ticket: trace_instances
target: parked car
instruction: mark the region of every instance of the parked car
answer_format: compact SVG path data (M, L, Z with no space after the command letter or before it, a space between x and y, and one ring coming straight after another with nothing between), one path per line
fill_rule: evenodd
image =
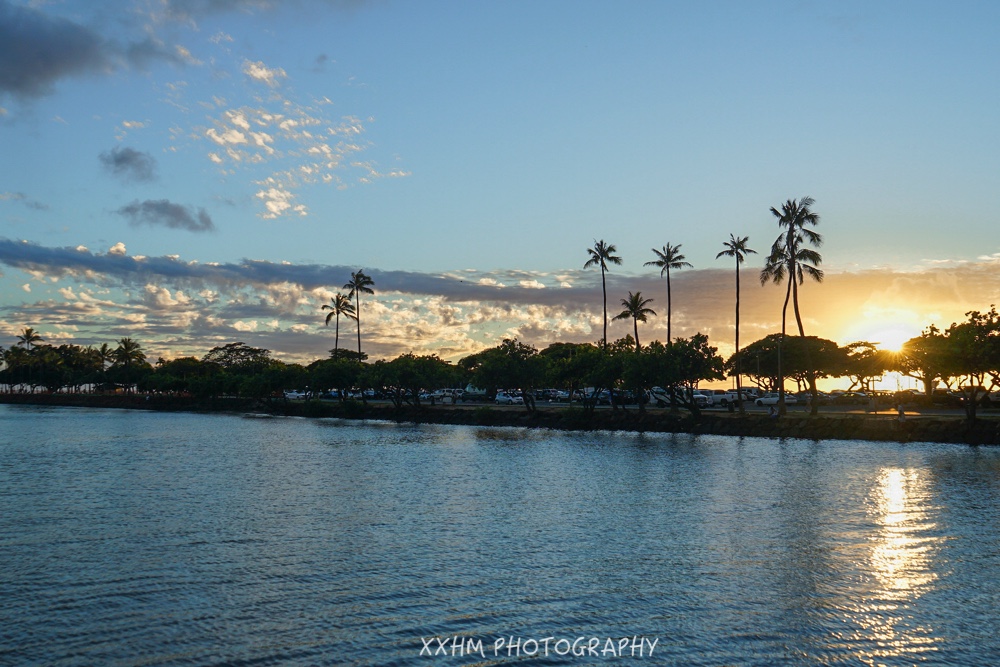
M772 392L763 395L755 400L756 406L774 405L778 405L780 393L776 392ZM785 405L792 405L797 404L797 399L795 395L789 392L785 392Z
M506 392L498 392L496 395L494 400L496 405L506 405L523 404L523 397L517 394Z
M293 391L285 391L283 396L287 399L292 400L298 400L305 399L308 395L304 392L292 390Z

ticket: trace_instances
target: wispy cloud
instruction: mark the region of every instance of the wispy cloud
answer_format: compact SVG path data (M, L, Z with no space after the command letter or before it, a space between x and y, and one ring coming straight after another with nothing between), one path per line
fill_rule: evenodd
M156 160L151 154L133 149L129 147L116 147L109 151L104 151L99 156L99 161L108 172L128 182L149 182L156 179Z
M28 207L35 210L47 210L48 206L43 203L37 201L30 198L23 192L0 192L0 201L8 201L19 202Z
M181 229L193 232L203 232L214 231L215 227L208 213L201 207L196 213L193 209L169 201L165 200L148 200L141 202L137 200L119 209L117 213L127 218L132 226L162 226L174 229Z

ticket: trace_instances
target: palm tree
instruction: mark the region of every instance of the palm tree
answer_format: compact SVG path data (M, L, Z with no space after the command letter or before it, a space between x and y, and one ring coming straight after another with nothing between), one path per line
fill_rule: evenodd
M25 327L20 335L17 336L19 342L16 344L24 346L29 351L33 346L37 346L37 343L44 341L40 334L30 327Z
M126 390L131 392L131 369L133 365L140 364L145 361L146 355L142 350L140 344L129 337L124 337L118 341L118 347L113 351L114 363L121 366L125 369Z
M357 322L358 326L358 355L359 363L361 360L361 344L360 321L360 293L374 294L374 290L370 288L374 285L373 280L363 272L362 268L356 272L352 272L350 281L344 285L344 289L349 289L348 299L353 296L356 302L354 314L354 318Z
M824 273L817 267L823 260L819 253L805 246L806 242L818 248L822 243L822 236L808 227L819 224L820 216L811 210L814 200L810 197L804 197L799 200L788 200L783 204L780 211L773 207L769 210L777 219L779 227L784 228L773 244L768 259L760 275L761 284L765 285L768 281L778 284L787 280L786 294L782 310L782 341L786 333L787 306L792 301L800 337L805 335L798 303L798 287L808 275L818 282L823 281ZM785 411L784 394L784 378L781 367L779 342L778 380L779 410L783 415ZM808 380L815 400L815 378L811 373ZM812 412L816 410L816 401L812 400Z
M335 317L335 339L334 358L339 357L339 318L342 314L350 319L357 319L355 309L348 296L338 292L335 296L331 298L331 304L324 304L321 309L329 309L331 312L327 314L324 325L328 326L330 319Z
M739 353L740 347L739 339L740 323L740 266L744 261L746 254L756 254L756 251L748 247L748 237L736 237L731 233L729 241L724 242L725 250L718 253L716 259L723 257L736 257L736 295L735 318L735 354L734 352L737 398L737 406L741 413L743 412L741 384L741 373Z
M616 320L632 318L633 319L636 348L637 353L641 347L639 342L637 325L638 321L647 322L647 315L656 315L656 312L646 306L654 300L641 297L641 292L632 293L630 291L627 299L621 299L621 304L624 310L612 319Z
M617 250L615 245L606 243L603 239L599 241L595 240L593 248L586 249L589 256L589 260L585 263L584 268L589 268L593 266L597 266L601 267L604 317L604 325L602 341L602 346L605 351L607 350L607 322L608 324L606 285L605 275L608 269L608 263L617 265L621 265L622 259L614 254Z
M674 246L668 243L662 247L662 251L654 248L652 250L658 259L644 263L644 266L655 266L660 267L661 271L660 273L661 277L666 276L668 310L667 319L667 345L671 345L671 296L670 269L674 269L679 270L683 268L689 268L693 266L684 260L686 259L684 255L680 253L681 244Z

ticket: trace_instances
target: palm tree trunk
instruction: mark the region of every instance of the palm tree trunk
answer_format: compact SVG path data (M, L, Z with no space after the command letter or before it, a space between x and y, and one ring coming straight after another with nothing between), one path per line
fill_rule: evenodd
M356 311L358 327L357 328L358 352L358 358L359 364L361 361L361 346L360 323L360 305L359 294L356 290L355 297L356 295Z
M634 331L636 347L637 353L640 349L640 345L638 336L637 323L637 319L633 317L634 327Z
M736 363L735 367L737 396L737 406L741 415L744 411L744 407L742 401L741 374L741 360L739 355L740 347L739 342L740 320L740 288L739 259L737 259L736 282L735 332L735 355Z
M608 320L607 316L606 293L605 271L602 264L602 282L603 304L603 314L604 312L603 321L603 339L602 337L603 348L606 353L607 349L607 322Z
M794 278L789 275L789 283L786 289L786 295L783 306L782 313L782 324L781 339L779 340L778 355L778 371L779 415L785 415L787 411L785 400L784 377L781 360L781 349L786 333L787 309L791 295L792 288L794 283Z
M671 318L672 314L671 301L671 287L670 280L669 267L668 265L666 273L668 304L667 339L667 346L671 345L672 338L671 331Z

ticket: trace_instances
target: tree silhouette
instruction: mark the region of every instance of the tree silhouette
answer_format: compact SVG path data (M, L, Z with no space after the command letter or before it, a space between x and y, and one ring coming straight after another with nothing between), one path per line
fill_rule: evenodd
M374 286L373 280L363 272L362 268L356 272L352 272L350 281L346 283L343 287L349 290L348 299L353 296L356 303L355 305L354 318L357 322L358 350L359 362L361 358L361 336L360 313L360 300L359 298L361 293L374 294L374 290L370 288Z
M774 206L770 209L782 231L773 244L768 259L760 275L761 284L765 285L768 281L778 284L787 280L786 294L782 310L782 340L786 333L787 307L791 299L800 337L805 335L798 303L798 289L807 274L819 283L825 274L817 266L823 261L820 253L804 246L808 243L816 247L822 246L822 236L808 227L817 225L821 218L811 210L814 200L810 197L804 197L799 200L787 200L778 211ZM783 375L779 372L779 412L785 412ZM810 388L815 400L815 377L810 382ZM812 412L816 410L816 401L812 400Z
M630 291L627 299L621 299L621 304L623 308L622 312L615 316L614 320L626 319L630 318L633 320L636 351L639 351L641 347L639 342L637 325L639 321L647 322L647 315L656 315L655 311L646 306L654 300L641 297L641 292L632 293Z
M668 311L667 316L667 345L671 345L671 315L672 311L670 269L679 270L683 268L691 268L691 264L685 261L685 256L679 252L681 245L673 246L668 242L661 250L651 249L658 259L644 263L644 266L656 266L661 268L660 275L666 277Z
M602 348L607 352L607 325L608 324L606 282L605 275L608 270L608 264L621 265L622 259L614 254L617 250L615 245L606 243L603 239L599 241L595 240L593 247L586 250L589 256L588 261L584 264L584 268L589 268L593 266L597 266L601 267L603 302L604 324L602 342Z
M339 292L335 296L331 298L331 304L324 304L322 307L323 310L329 309L331 312L327 314L324 325L328 326L330 319L335 317L335 340L334 357L339 357L339 319L342 314L350 319L357 319L354 306L351 304L350 297Z
M30 327L25 327L20 335L17 335L18 341L17 345L25 346L25 349L30 350L33 346L37 346L37 343L44 341L40 334Z
M734 257L736 261L736 294L735 317L735 368L738 409L743 412L741 381L741 372L739 352L740 348L740 268L745 259L746 254L756 254L756 251L748 247L748 237L737 237L731 233L729 241L723 242L726 249L717 254L716 259L723 257Z

